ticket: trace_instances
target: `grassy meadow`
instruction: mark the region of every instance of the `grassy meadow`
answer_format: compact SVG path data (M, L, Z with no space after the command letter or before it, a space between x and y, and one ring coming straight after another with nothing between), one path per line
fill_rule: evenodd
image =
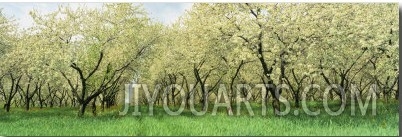
M290 135L294 136L303 135L317 135L324 136L329 135L333 136L342 135L384 136L399 136L398 126L399 120L398 108L399 106L396 101L391 103L387 103L377 102L376 115L372 115L372 110L368 109L364 117L358 110L355 116L351 116L350 105L347 105L343 113L337 116L330 116L323 108L322 102L308 102L309 109L314 110L320 109L320 114L316 116L310 116L304 113L300 109L298 116L293 113L296 108L291 108L290 114L279 117L273 116L271 107L267 106L267 115L263 116L261 112L262 110L260 104L252 104L254 116L249 115L243 103L240 115L237 116L236 107L233 108L234 116L228 116L223 107L219 108L216 117L212 115L213 104L208 106L209 112L202 116L195 116L187 108L179 116L171 116L167 114L161 106L154 106L154 111L153 116L148 115L148 106L143 106L140 108L141 116L135 116L131 115L134 108L130 108L128 114L123 116L118 114L118 108L112 108L103 112L99 112L97 116L92 116L89 109L85 116L81 118L76 116L77 108L34 108L28 112L19 108L13 108L11 112L7 113L3 111L0 112L0 135L5 136L18 136L31 135L35 136L66 135L83 135L87 136L98 135L107 135L113 136L122 135L134 136L139 135L143 136L166 135L192 136L215 135L225 135L236 136L240 135L249 136L275 136ZM340 107L334 102L329 104L331 109L334 111ZM357 104L355 108L359 108ZM171 111L175 111L173 107Z

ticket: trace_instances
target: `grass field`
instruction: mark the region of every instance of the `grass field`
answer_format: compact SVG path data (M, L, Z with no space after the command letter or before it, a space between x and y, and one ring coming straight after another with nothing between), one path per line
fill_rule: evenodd
M76 117L77 108L44 108L42 109L34 108L28 112L18 108L12 108L11 112L7 113L2 110L0 113L0 135L4 136L23 135L38 135L42 136L47 135L108 135L178 135L182 136L197 135L263 135L267 136L290 135L296 136L299 135L362 135L366 136L377 135L399 136L399 132L398 128L399 118L397 102L385 104L377 101L377 113L374 117L369 109L364 117L358 110L355 116L351 116L350 111L350 105L346 107L345 111L341 115L335 116L330 116L321 108L322 104L310 102L309 109L321 109L321 114L316 116L309 116L301 112L299 115L295 116L293 107L288 115L280 117L273 116L272 111L268 105L267 116L261 116L261 107L257 104L252 104L253 108L254 116L250 116L246 110L242 108L240 116L227 116L224 112L224 108L219 109L220 111L216 116L212 116L210 112L203 116L194 116L189 110L185 110L180 116L170 116L166 114L162 107L154 107L154 116L147 115L147 106L140 109L143 115L139 116L128 115L122 116L118 115L117 109L101 112L95 117L88 111L85 117L81 118ZM332 108L335 112L338 106L332 102ZM208 108L212 110L213 106L211 104ZM236 108L233 113L236 114Z

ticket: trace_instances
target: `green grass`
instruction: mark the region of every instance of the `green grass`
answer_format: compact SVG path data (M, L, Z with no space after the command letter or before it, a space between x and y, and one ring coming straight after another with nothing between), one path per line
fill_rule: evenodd
M6 136L21 135L35 135L39 136L50 135L151 135L178 135L182 136L197 135L257 135L273 136L284 135L363 135L367 136L376 135L384 135L399 136L398 128L399 118L398 109L399 105L396 102L387 104L377 102L377 113L375 116L371 115L371 110L367 110L366 115L362 116L359 110L355 116L351 116L349 106L341 115L335 116L328 115L324 110L321 103L316 103L311 102L308 107L314 109L321 109L321 114L317 116L309 116L303 113L295 116L293 107L288 115L280 117L276 117L272 115L271 105L267 107L267 116L261 116L261 108L259 104L252 104L253 108L254 116L250 116L243 105L240 116L227 116L222 107L216 116L212 116L210 112L203 116L194 116L189 110L185 110L180 116L170 116L166 114L162 107L154 107L154 116L147 115L148 107L141 107L142 116L132 116L130 111L127 115L121 117L116 109L103 112L99 112L98 116L94 117L88 111L83 119L76 117L77 108L47 108L41 109L35 108L27 112L27 111L17 108L12 108L11 112L7 113L4 110L0 111L0 135ZM331 107L334 111L338 106L332 102ZM208 109L212 110L213 106L211 104ZM234 114L236 114L236 108L234 108ZM130 110L135 110L131 107Z

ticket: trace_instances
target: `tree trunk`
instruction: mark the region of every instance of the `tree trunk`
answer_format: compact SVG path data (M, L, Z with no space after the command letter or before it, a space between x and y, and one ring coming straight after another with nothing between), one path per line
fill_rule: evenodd
M59 107L62 107L63 103L63 101L60 97L59 102Z
M85 111L86 108L89 102L82 102L84 103L80 104L80 108L78 112L78 117L82 117L84 115Z
M283 50L280 56L281 60L280 64L281 62L280 67L280 72L281 74L280 73L279 83L281 86L284 82L285 74L285 66L286 64L284 56L287 53L284 51ZM280 88L278 95L276 98L278 112L277 110L276 113L279 113L280 111L280 104L279 99L282 92L282 89L284 88Z
M44 100L39 100L39 105L41 110L43 108L43 104Z
M54 104L53 100L52 100L48 103L50 104L50 108L53 108Z
M31 103L31 107L35 107L36 105L34 99L33 101L33 97L30 98Z
M190 100L190 92L188 92L188 94L186 96L186 108L189 109L190 109L190 102L189 104Z
M64 102L66 108L68 105L68 101L66 100Z
M175 93L175 88L172 88L171 97L172 102L171 100L172 107L173 106L175 106L175 96L174 91Z
M204 92L203 94L202 105L202 109L203 111L207 111L208 105L208 93Z
M4 105L6 112L9 112L10 111L11 101L12 100L8 100L6 104Z
M39 102L40 109L41 109L43 108L43 104L44 100L43 98L42 100L41 91L40 89L37 93Z
M398 77L397 88L395 96L396 101L397 100L399 100L399 75Z
M299 92L298 90L295 94L295 106L296 108L300 108L300 99Z
M96 98L97 100L96 96L93 100L92 105L92 113L95 117L97 115L96 110Z
M72 98L71 103L72 101L72 106L75 107L76 106L76 102L75 98Z
M26 106L25 107L26 111L28 111L30 107L30 100L28 96L28 94L25 96L27 96L26 99Z
M103 112L105 108L105 106L106 100L104 99L102 99L101 102L101 108Z

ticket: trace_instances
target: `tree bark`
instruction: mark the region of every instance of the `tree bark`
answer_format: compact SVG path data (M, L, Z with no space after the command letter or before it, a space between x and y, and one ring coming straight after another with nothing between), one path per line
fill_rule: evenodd
M80 104L80 108L77 115L79 116L77 117L82 117L84 115L85 111L86 108L89 102L84 102Z

